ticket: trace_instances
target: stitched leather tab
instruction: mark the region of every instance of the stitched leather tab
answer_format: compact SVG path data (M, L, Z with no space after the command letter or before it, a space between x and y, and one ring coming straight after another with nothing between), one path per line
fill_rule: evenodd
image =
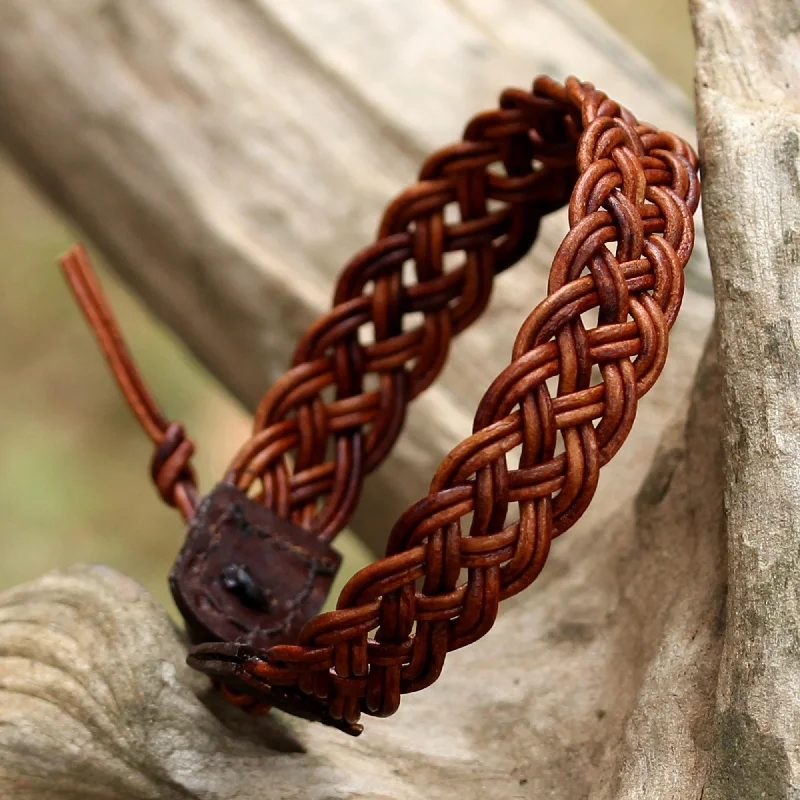
M274 513L232 485L220 483L199 504L184 545L170 573L170 585L174 599L186 622L192 644L215 641L240 642L264 650L277 644L294 642L304 624L321 610L342 557L325 542Z

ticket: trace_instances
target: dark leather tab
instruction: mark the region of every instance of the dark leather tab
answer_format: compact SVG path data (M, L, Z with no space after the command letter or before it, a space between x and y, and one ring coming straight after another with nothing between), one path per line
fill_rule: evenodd
M277 644L294 642L304 624L321 610L342 557L327 544L306 530L280 517L232 485L220 483L199 504L186 540L170 574L170 585L174 599L186 622L192 644L217 641L246 643L254 648L265 650Z

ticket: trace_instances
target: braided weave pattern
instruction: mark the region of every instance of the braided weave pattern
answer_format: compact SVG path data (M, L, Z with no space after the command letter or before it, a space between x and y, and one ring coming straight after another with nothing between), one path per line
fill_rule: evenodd
M479 115L468 124L462 142L433 154L421 169L419 182L401 193L386 209L376 242L358 253L344 269L335 291L333 309L310 327L296 349L292 368L269 389L255 414L254 435L233 461L225 480L247 490L260 481L259 500L328 541L342 529L353 513L364 477L385 459L403 426L407 404L431 384L445 363L451 339L478 318L489 301L493 277L526 255L537 235L541 216L566 204L576 176L574 153L581 121L546 95L508 89L502 96L499 109Z
M467 127L463 142L433 155L423 167L419 183L402 193L387 209L377 241L347 266L336 289L334 310L310 328L297 349L293 367L266 395L257 413L254 435L233 462L228 478L247 490L258 484L259 499L325 538L331 538L350 518L363 477L385 457L401 428L407 403L432 382L445 360L450 339L473 321L487 304L493 276L520 258L534 240L541 216L569 200L569 232L554 258L546 299L535 308L519 330L509 366L495 379L478 406L472 435L452 450L435 474L428 495L405 512L392 529L385 558L356 573L343 590L336 610L309 621L297 644L276 646L245 666L266 683L313 695L325 704L334 718L356 723L361 712L385 716L397 710L401 694L425 688L439 677L447 653L483 637L495 621L499 601L524 589L541 573L552 539L572 526L587 508L597 486L599 470L617 452L631 429L639 398L651 388L665 364L669 331L678 313L684 287L683 272L695 242L692 216L700 200L696 155L681 138L645 125L590 84L569 79L564 86L540 77L530 93L510 89L502 95L500 109L477 117ZM406 329L403 317L421 311L422 323ZM463 252L461 264L450 270L445 253ZM377 375L375 388L365 389L364 375ZM519 519L509 522L511 504L518 505ZM458 222L448 221L450 208L458 208ZM410 262L417 282L406 280Z

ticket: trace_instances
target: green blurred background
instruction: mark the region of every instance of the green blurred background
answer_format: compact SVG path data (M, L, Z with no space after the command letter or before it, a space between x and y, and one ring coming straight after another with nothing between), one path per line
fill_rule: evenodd
M5 253L4 284L0 297L0 508L3 514L0 589L28 580L54 567L79 562L104 562L135 578L171 608L165 577L184 536L179 516L162 505L148 479L149 444L121 399L56 267L56 258L78 235L31 189L8 162L0 156L0 238ZM203 488L210 486L250 429L247 415L105 269L101 276L137 361L168 417L182 421L198 445L197 464ZM686 0L592 0L597 11L650 58L663 73L689 93L693 72L693 48ZM353 539L343 540L347 574L364 562L365 554Z

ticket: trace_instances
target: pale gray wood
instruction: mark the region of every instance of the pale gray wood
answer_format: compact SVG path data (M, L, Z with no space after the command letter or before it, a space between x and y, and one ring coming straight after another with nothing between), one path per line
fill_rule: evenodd
M76 567L0 595L0 795L15 798L464 798L795 800L798 796L798 598L796 309L800 213L797 6L777 0L693 0L699 51L700 138L721 340L719 369L713 342L693 380L712 312L702 247L689 275L691 286L660 386L643 401L632 441L604 472L594 512L556 546L540 582L505 606L491 634L452 656L439 683L405 702L392 720L370 720L360 741L277 714L256 724L206 701L206 683L183 665L184 649L162 610L130 580L103 568ZM223 0L115 2L6 0L0 7L0 139L46 191L76 217L112 262L238 396L251 405L283 362L303 324L325 306L335 271L374 228L380 206L408 180L425 151L457 136L464 120L507 83L524 83L537 71L585 74L650 121L686 134L691 123L686 103L576 1L468 0L326 4ZM371 483L356 529L375 545L399 510L423 490L437 459L466 431L477 398L507 354L517 324L542 293L544 268L563 231L563 218L548 221L534 257L500 280L491 313L457 348L443 381L416 407L399 452Z
M286 364L303 327L328 306L336 274L349 257L372 239L384 204L413 178L427 152L457 139L468 117L493 104L504 85L527 85L538 72L586 76L653 123L692 137L690 104L580 2L513 0L360 0L346 3L276 0L231 3L224 0L53 0L47 3L5 0L0 5L0 141L47 195L75 219L112 265L225 385L250 409ZM468 433L481 394L508 359L516 329L545 290L545 271L566 228L564 214L548 219L532 256L498 281L490 311L456 343L443 378L416 403L396 452L368 483L352 527L378 552L394 519L423 493L442 456ZM673 338L673 357L661 384L643 405L636 435L617 458L639 477L678 398L685 396L711 314L703 241L689 275L692 288ZM633 494L639 481L629 481L599 501L598 516ZM88 347L75 361L97 357Z
M698 103L701 150L706 180L705 208L717 304L722 381L725 500L729 555L728 621L717 695L718 729L714 751L714 765L703 800L725 800L743 797L800 798L800 442L800 357L800 81L800 4L783 0L693 0L698 50Z
M185 650L164 612L137 584L105 567L76 567L51 574L0 596L0 795L18 800L163 800L210 799L351 800L517 800L698 799L707 774L714 734L714 690L723 634L724 574L719 388L712 346L701 369L688 422L671 426L636 502L626 502L612 522L573 532L574 551L557 545L540 581L505 607L492 633L475 644L451 655L440 681L424 692L406 697L398 714L387 720L366 718L366 732L355 741L334 730L274 713L256 723L209 694L207 682L184 665Z

